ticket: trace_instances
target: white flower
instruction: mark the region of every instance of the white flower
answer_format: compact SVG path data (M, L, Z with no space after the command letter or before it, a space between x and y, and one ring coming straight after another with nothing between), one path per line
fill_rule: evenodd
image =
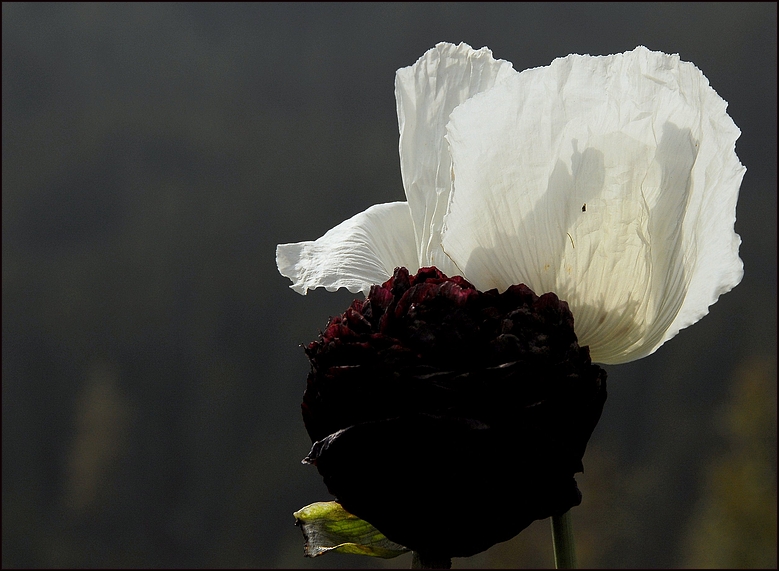
M318 287L367 292L372 284L384 282L398 265L413 271L433 264L449 275L462 275L482 291L523 282L538 294L553 292L570 304L580 345L589 345L593 362L622 363L649 355L681 330L702 318L719 296L739 284L743 273L734 226L738 190L745 171L734 151L740 132L726 112L726 105L694 64L642 47L626 53L599 57L572 55L554 60L550 66L516 72L508 62L493 59L490 50L440 43L412 66L397 71L396 94L400 131L401 172L408 201L376 205L338 225L316 241L277 246L278 270L293 281L292 288L300 293Z

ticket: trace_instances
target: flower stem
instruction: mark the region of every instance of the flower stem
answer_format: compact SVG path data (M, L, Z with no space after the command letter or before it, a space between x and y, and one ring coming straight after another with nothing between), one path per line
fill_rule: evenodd
M411 569L451 569L451 559L443 557L426 557L421 555L416 551L412 551L412 560Z
M556 569L575 569L577 567L572 523L570 510L561 515L552 517L552 529L554 556Z

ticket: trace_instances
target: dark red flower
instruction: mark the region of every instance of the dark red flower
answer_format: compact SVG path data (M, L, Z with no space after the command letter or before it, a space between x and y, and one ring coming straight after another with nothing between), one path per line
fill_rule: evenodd
M346 510L371 523L393 541L431 557L470 556L511 538L535 520L561 514L582 501L573 474L583 471L582 457L606 399L606 371L591 363L588 347L579 347L568 305L551 292L538 297L522 283L499 294L496 289L481 293L461 277L449 278L432 266L412 275L404 268L397 268L390 281L372 287L366 300L355 300L343 315L333 317L319 339L305 348L312 365L302 406L305 424L314 444L306 462L316 465L327 486Z

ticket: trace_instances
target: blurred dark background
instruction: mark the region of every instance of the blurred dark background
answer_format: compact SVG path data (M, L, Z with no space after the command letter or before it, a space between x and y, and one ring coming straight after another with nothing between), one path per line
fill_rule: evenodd
M609 368L609 400L585 458L586 473L577 477L585 499L573 512L582 567L776 567L776 385L777 7L775 3L557 4L4 4L2 8L2 561L3 567L409 567L409 555L388 561L335 554L307 561L291 512L313 501L331 499L314 468L300 464L310 447L298 409L309 364L298 344L312 340L329 316L344 311L352 296L346 292L296 295L275 269L275 244L317 238L334 225L374 203L403 200L393 84L395 69L412 64L439 40L488 47L520 71L571 53L611 54L643 45L691 60L705 73L743 133L736 150L746 169L736 216L746 277L701 320L644 360ZM455 568L553 566L549 522L543 521L479 556L454 562Z

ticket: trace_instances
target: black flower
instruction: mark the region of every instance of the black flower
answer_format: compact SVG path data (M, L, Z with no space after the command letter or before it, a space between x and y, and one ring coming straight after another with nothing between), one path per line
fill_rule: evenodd
M582 500L573 475L583 470L582 459L588 439L599 419L606 396L606 372L591 363L588 347L579 347L568 305L551 292L538 297L525 285L516 285L499 294L496 289L481 293L461 277L449 278L432 266L412 275L404 268L395 269L394 276L381 286L373 286L366 300L355 300L343 315L333 317L319 339L305 348L312 365L302 406L305 424L314 444L306 461L317 466L328 488L346 510L367 521L392 540L430 557L470 556L516 535L533 521L564 513Z

